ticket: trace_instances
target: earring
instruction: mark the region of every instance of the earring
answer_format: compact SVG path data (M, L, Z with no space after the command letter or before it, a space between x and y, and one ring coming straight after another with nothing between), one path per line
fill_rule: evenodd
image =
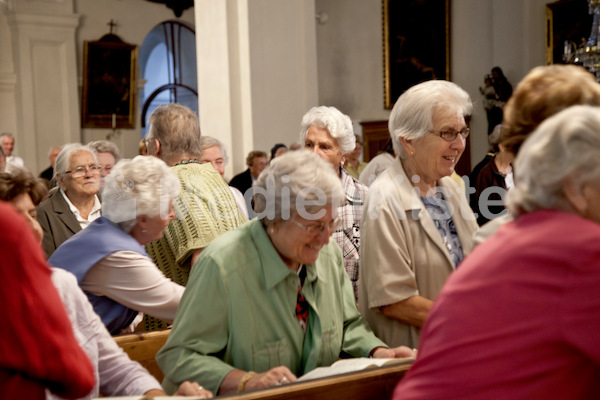
M147 233L147 230L146 229L142 229L142 233Z
M410 155L413 156L415 155L415 152L413 151L411 151Z

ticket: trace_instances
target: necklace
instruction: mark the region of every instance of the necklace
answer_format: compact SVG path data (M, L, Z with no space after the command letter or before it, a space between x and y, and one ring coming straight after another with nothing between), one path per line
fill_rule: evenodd
M175 166L182 165L190 164L193 163L200 164L202 163L198 160L196 159L191 159L187 160L183 160L176 164L175 165Z

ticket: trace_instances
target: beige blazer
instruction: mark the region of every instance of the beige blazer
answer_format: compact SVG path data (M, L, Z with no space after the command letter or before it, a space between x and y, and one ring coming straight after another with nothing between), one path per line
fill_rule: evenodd
M370 187L363 210L361 233L361 256L359 278L359 309L377 336L390 346L406 345L412 347L418 347L420 330L385 316L378 308L402 301L415 295L434 300L453 269L451 257L434 223L421 200L418 191L408 179L398 158ZM452 216L465 256L472 250L472 236L478 225L464 193L450 177L444 177L437 183L452 211Z

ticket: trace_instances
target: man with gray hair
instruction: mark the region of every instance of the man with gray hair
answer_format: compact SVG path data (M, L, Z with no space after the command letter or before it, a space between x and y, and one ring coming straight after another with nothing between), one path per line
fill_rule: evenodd
M345 195L344 204L338 207L338 214L342 219L342 226L333 233L333 237L340 246L344 257L344 265L353 285L355 297L358 301L358 279L361 216L367 188L346 172L343 166L347 155L355 149L356 140L350 118L334 107L320 106L311 108L303 117L301 125L300 142L308 149L330 163L342 181Z
M168 104L157 107L149 117L150 128L146 140L148 155L154 155L167 163L178 177L182 185L180 196L174 203L177 218L169 223L162 238L146 245L147 252L167 277L181 285L186 285L192 267L203 249L214 239L229 230L234 229L247 220L240 212L230 189L217 171L209 163L201 164L200 128L198 119L195 113L187 107L177 104ZM167 324L147 319L146 329L164 328Z
M10 173L14 172L15 169L26 169L22 158L12 154L14 149L15 137L10 133L2 133L0 136L0 142L5 154L6 159L5 172Z

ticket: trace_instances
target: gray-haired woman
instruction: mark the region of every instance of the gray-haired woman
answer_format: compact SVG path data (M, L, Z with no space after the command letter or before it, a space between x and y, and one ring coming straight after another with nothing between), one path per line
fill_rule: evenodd
M446 283L424 327L419 358L397 389L395 398L405 400L429 398L477 399L486 398L517 399L594 399L599 397L600 355L597 339L600 328L600 246L600 116L600 107L574 106L558 113L544 121L523 144L516 159L515 187L510 193L510 208L516 220L504 224L496 234L478 246Z
M472 103L467 93L456 84L446 81L432 80L413 86L401 95L393 108L389 121L389 129L394 148L399 150L399 156L370 187L363 211L359 294L361 311L378 337L392 345L403 344L418 347L420 330L436 297L447 278L471 250L471 236L478 226L464 194L450 176L465 148L465 141L469 133L468 118L472 112Z
M81 288L87 293L95 310L111 333L116 334L129 328L134 328L139 311L169 322L173 322L184 288L167 279L151 260L144 249L144 245L161 237L164 229L174 217L173 200L180 190L180 182L164 162L154 157L137 156L132 160L123 160L116 164L111 175L107 176L103 197L103 216L59 247L49 259L49 263L56 267L66 269L75 275Z
M101 216L101 204L97 194L100 187L100 173L101 169L94 152L90 147L75 143L64 145L56 159L54 175L58 188L51 196L37 207L37 218L43 230L42 246L48 258L65 240L85 228L93 221Z
M344 352L353 356L395 357L412 356L413 351L405 347L390 349L373 334L356 309L351 284L344 270L341 249L330 238L338 223L337 206L343 198L341 182L327 162L308 151L287 152L273 160L261 174L255 186L255 209L259 217L216 239L207 246L193 270L172 331L166 344L157 355L157 360L165 375L164 387L172 392L181 381L190 380L200 381L207 389L220 394L293 382L299 376L317 367L332 364Z

